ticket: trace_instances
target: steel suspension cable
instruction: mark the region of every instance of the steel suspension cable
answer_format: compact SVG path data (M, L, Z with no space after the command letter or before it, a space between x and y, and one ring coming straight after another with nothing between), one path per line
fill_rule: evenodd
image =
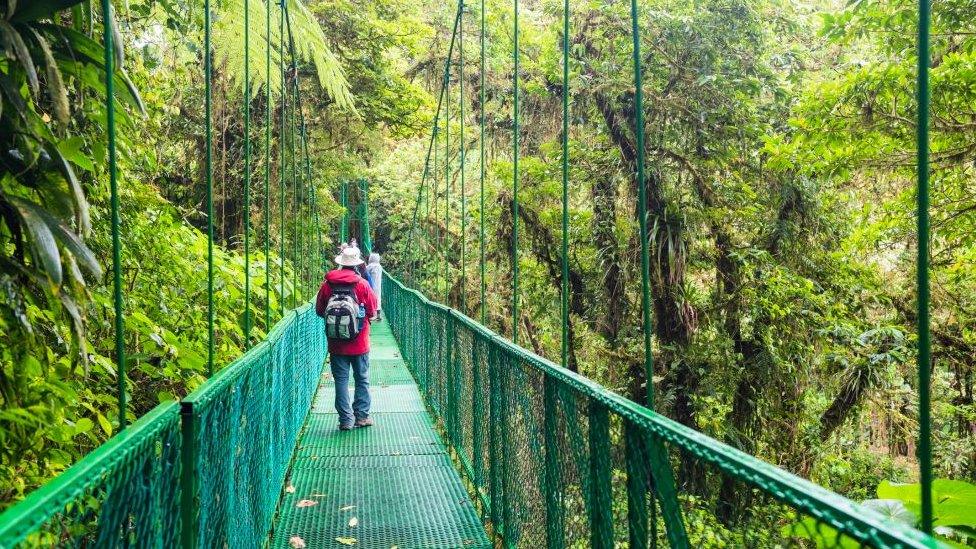
M118 369L118 381L117 390L119 431L126 428L126 386L127 376L124 334L125 326L122 292L120 226L120 204L118 188L114 88L114 51L113 36L111 28L112 8L110 0L101 0L101 7L103 18L103 38L105 69L105 101L107 128L108 166L110 189L113 274L113 298L115 333L115 352Z
M249 45L249 25L250 19L249 0L244 0L244 92L243 96L244 104L244 161L245 165L244 174L244 243L245 265L245 349L250 348L251 316L250 287L250 212L251 208L250 201L250 173L251 169L250 146L250 87L249 70L250 66Z
M459 62L458 66L459 82L459 134L461 214L460 228L461 234L460 285L460 306L462 311L466 312L465 286L466 282L466 229L467 225L466 212L465 158L465 152L466 146L465 142L464 77L463 19L463 12L459 27Z
M206 169L206 197L208 248L208 356L207 366L208 376L213 375L214 363L214 286L213 251L214 229L213 219L214 213L213 203L212 166L212 60L211 47L211 17L210 0L204 0L205 13L204 58L205 84L205 119L206 151L205 155Z
M917 363L919 382L919 436L918 455L920 475L922 530L930 535L933 530L932 471L931 442L931 368L930 311L929 252L930 234L929 211L929 110L930 96L929 85L931 6L929 0L919 0L917 71L917 235L917 268L916 272L918 352Z
M285 207L285 183L286 159L285 146L287 103L287 85L285 77L284 58L284 32L286 0L282 0L279 4L280 11L279 34L279 68L281 83L281 110L279 140L280 171L279 176L279 225L280 239L279 243L280 281L279 309L283 317L285 309L285 268L286 246Z
M435 126L434 131L434 138L435 142L433 163L435 172L432 180L433 188L433 217L432 221L433 243L433 250L435 258L434 284L432 294L439 293L441 272L440 267L441 257L440 252L441 248L440 239L440 228L436 220L438 214L440 173L438 170L437 154L438 136L440 132L439 126ZM434 123L439 123L436 119Z
M271 327L270 300L271 295L270 230L270 202L271 140L272 122L271 117L272 107L271 96L271 0L265 0L266 44L266 79L265 84L266 88L265 121L265 156L264 161L265 167L263 191L264 195L263 221L264 227L265 284L265 333L270 332Z
M519 185L519 127L520 123L519 112L519 0L514 0L514 23L513 56L514 60L513 77L513 188L512 221L513 225L512 240L512 272L513 276L512 315L512 342L518 345L519 293L519 278L518 223L519 207L518 197Z
M310 155L309 154L307 136L307 127L300 94L295 94L296 106L299 118L300 134L300 140L304 161L306 181L311 199L309 206L314 215L315 219L317 234L317 239L319 250L321 250L321 233L316 206L314 187L311 175ZM294 40L289 18L287 22L290 55L294 65L296 62ZM300 88L300 75L296 63L295 76L295 82L296 89Z
M639 231L641 242L640 252L641 258L641 297L643 321L643 337L646 386L646 402L648 407L653 409L654 405L652 337L652 314L650 305L649 242L649 235L647 215L645 171L645 145L641 62L637 4L637 0L631 0L632 49L635 92L635 119L637 156L636 163L636 179L638 194Z
M443 85L439 94L434 120L432 124L432 133L429 142L420 186L415 203L411 232L416 228L418 213L421 199L429 174L434 174L432 180L436 178L438 173L436 167L430 169L432 152L436 156L436 137L444 94ZM452 34L449 45L448 58L452 55L464 0L459 0L453 26ZM411 241L409 257L413 258L409 269L413 270L416 257L414 242ZM426 205L430 206L430 196L428 192ZM445 74L449 68L445 63ZM430 211L426 216L430 219Z
M292 235L292 277L293 281L292 298L292 308L297 307L299 297L301 261L299 254L300 240L300 218L299 174L295 164L296 105L298 92L296 84L297 79L293 74L291 88L292 92L290 106L289 141L288 152L290 156L290 166L293 186L292 199L293 204ZM297 69L293 55L289 72L296 73ZM286 24L290 26L290 17L286 8ZM297 222L294 216L298 216Z
M480 79L479 91L480 99L479 103L480 111L479 129L480 129L479 147L480 161L479 166L480 176L479 199L480 203L479 238L480 305L481 324L486 325L486 288L485 265L485 203L484 194L485 172L485 147L484 143L485 131L485 71L486 47L485 0L481 0L480 7Z
M445 107L445 140L444 167L445 185L444 226L443 237L441 241L441 248L444 260L444 303L450 307L450 274L449 245L448 241L450 234L450 186L451 182L450 165L450 102L450 68L452 64L452 57L449 56L447 61L449 69L446 74L444 83L446 96Z
M340 188L340 204L343 209L343 213L340 224L340 243L346 243L348 239L348 233L349 231L347 191L347 180L342 180Z
M561 279L561 365L567 368L569 349L569 278L568 255L568 192L569 170L569 96L570 92L569 79L569 30L570 8L569 0L564 0L563 7L562 76L562 192L561 200L562 204L561 265L562 270Z

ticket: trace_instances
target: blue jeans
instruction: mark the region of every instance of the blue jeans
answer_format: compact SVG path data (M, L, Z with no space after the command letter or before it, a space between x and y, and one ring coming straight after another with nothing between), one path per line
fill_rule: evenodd
M335 406L339 416L339 424L344 425L352 425L355 419L368 419L371 401L369 390L368 372L369 368L369 353L360 355L331 355L330 367L336 385ZM348 384L350 367L352 370L355 381L354 401L350 407Z

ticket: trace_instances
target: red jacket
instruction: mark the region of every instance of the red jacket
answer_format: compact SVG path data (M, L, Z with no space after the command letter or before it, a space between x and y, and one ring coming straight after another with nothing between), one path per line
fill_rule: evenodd
M357 299L365 308L365 317L362 329L357 338L351 341L337 341L329 340L328 345L330 353L338 355L361 355L369 352L369 335L370 319L375 315L378 308L377 299L368 282L353 271L348 269L337 269L327 273L326 280L321 286L317 296L316 311L320 317L324 315L327 304L332 294L330 283L355 285L354 292Z

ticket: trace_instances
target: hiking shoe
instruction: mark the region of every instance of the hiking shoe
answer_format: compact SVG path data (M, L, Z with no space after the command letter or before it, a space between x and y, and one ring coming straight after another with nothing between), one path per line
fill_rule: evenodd
M351 430L354 426L351 424L339 424L338 429L341 431ZM358 420L357 423L358 425Z
M374 422L371 418L367 417L368 418L357 419L355 423L355 427L366 427L373 426Z

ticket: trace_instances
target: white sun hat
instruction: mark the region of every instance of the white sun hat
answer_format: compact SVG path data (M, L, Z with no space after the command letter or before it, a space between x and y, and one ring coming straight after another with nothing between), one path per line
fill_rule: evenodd
M343 249L339 255L335 259L336 263L341 266L357 266L364 263L361 257L361 253L358 247L349 246Z

